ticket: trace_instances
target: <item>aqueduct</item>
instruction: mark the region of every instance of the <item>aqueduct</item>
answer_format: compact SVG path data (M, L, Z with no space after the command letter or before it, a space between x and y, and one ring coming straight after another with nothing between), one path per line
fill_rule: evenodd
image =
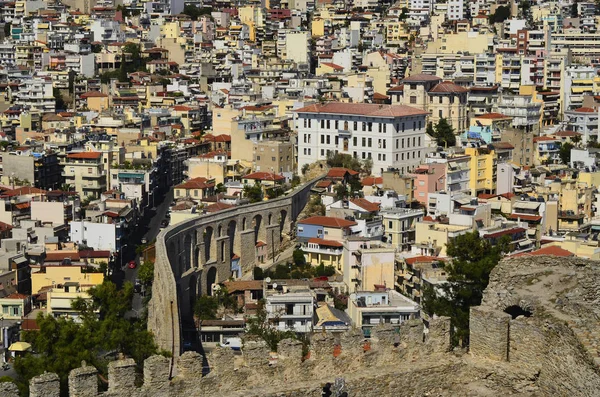
M291 231L297 217L309 200L311 187L322 178L317 178L297 188L290 195L267 201L233 208L186 221L167 228L160 233L156 242L156 257L152 298L149 305L148 329L153 332L156 342L160 349L171 351L175 357L182 353L186 342L194 343L196 332L193 319L193 306L197 296L212 293L212 285L225 281L232 276L232 257L237 254L241 268L244 273L255 267L257 241L266 242L269 259L279 249L282 233Z

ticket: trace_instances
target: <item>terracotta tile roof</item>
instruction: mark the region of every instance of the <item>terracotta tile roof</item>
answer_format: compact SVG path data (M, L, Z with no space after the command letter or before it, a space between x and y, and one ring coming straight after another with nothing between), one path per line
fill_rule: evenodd
M383 178L381 177L368 176L361 181L361 184L364 186L371 186L383 184Z
M230 294L234 292L240 291L253 290L262 290L263 286L263 280L239 281L226 281L223 283L227 289Z
M490 87L476 86L470 87L470 90L473 91L498 91L498 87L499 86L495 85Z
M310 238L307 242L317 244L322 246L337 247L343 247L343 244L337 241L331 240L327 240L319 238Z
M491 112L493 113L487 113L477 116L473 117L476 119L501 119L512 118L509 116L507 116L500 113L495 113Z
M231 136L229 135L223 134L217 135L207 134L202 137L203 140L210 142L231 142Z
M326 188L330 186L333 182L330 180L320 180L315 186L315 187L320 188Z
M267 245L266 242L262 241L259 240L255 245L256 248L262 247Z
M107 250L81 250L83 251L79 251L79 257L82 258L104 258L109 257L111 256L111 252Z
M263 172L255 172L242 177L245 179L251 179L263 181L263 180L268 181L281 181L286 179L283 175L278 175L273 173Z
M573 253L560 247L556 246L548 246L531 252L516 254L511 257L528 256L533 256L548 255L560 257L571 257L575 255Z
M465 88L454 83L450 81L444 81L438 84L429 91L429 93L465 93L469 90Z
M232 205L220 202L217 202L206 207L203 209L207 212L212 213L227 209L235 207Z
M420 109L403 105L387 105L356 103L344 103L333 102L324 104L313 104L294 111L297 113L318 113L329 114L352 115L360 115L374 117L405 117L421 115L428 115L429 113Z
M543 218L541 217L543 216L533 215L515 214L511 214L510 213L509 218L515 220L519 219L523 221L539 221Z
M190 179L183 183L176 186L175 185L175 189L183 189L187 190L194 189L204 189L208 188L213 187L215 186L214 182L209 182L209 179L201 177L197 177L197 178Z
M373 203L363 198L356 198L358 199L353 199L349 201L352 202L352 203L369 212L374 212L379 211L380 207L381 206L377 203Z
M488 146L493 149L514 149L514 146L511 144L507 142L495 142L488 145Z
M523 228L518 227L514 228L503 230L497 232L486 234L483 235L484 238L493 238L502 237L500 236L515 234L524 232L527 230L524 228Z
M173 106L173 110L176 111L190 111L194 109L192 108L187 106L179 105L175 105L177 106Z
M98 91L90 91L85 93L80 96L81 99L94 98L104 98L108 97L108 95Z
M396 86L389 89L388 92L388 93L399 92L403 92L404 90L404 85L402 84L397 86Z
M333 68L331 69L342 71L344 68L341 66L333 63L329 63L323 62L320 64L331 68Z
M357 223L353 221L349 221L341 218L322 216L315 216L308 218L298 222L298 224L305 224L336 228L346 228L357 225Z
M439 81L443 80L439 77L434 75L428 74L416 74L405 78L403 81L404 83L409 82L431 82Z
M80 257L79 253L75 252L52 251L47 251L45 257L45 262L61 262L65 259L69 258L73 261L79 261Z
M101 158L102 154L101 152L81 152L79 153L72 153L67 155L67 158L74 159L97 159Z
M417 257L405 258L405 262L410 265L413 265L417 263L428 263L437 262L441 261L443 262L447 261L443 258L438 257L434 256L415 256Z
M549 136L538 136L533 138L533 142L548 141L556 141L556 138Z
M376 100L386 100L390 98L386 95L379 93L375 92L373 95L373 99Z
M345 168L339 167L334 167L329 170L326 177L329 178L344 178L347 174L351 176L354 176L360 174L356 171Z
M579 136L582 134L575 131L568 131L564 130L566 131L559 131L555 133L554 132L554 136L561 137L570 137Z
M46 191L44 190L33 187L20 187L15 189L6 191L1 194L1 197L12 197L24 195L46 194Z
M577 112L592 113L596 113L596 110L592 109L594 108L584 107L580 107L580 108L573 110Z
M2 222L0 222L0 232L2 232L10 230L14 227L13 226L9 224Z
M13 293L3 298L6 299L19 299L21 300L26 299L30 296L23 294L17 293Z
M247 106L240 108L240 110L253 111L263 111L271 109L275 107L276 106L270 105L251 105Z

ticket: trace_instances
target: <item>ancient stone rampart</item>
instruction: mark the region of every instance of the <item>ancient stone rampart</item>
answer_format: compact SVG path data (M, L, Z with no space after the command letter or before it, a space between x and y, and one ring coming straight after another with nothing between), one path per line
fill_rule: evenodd
M365 339L360 331L353 331L343 335L315 334L311 340L309 354L305 354L302 343L296 340L286 339L279 344L277 353L272 353L263 341L245 340L241 355L237 355L230 349L218 348L208 356L209 374L203 377L203 359L198 353L185 352L177 361L178 375L173 378L169 377L170 359L162 356L153 356L145 361L142 386L136 386L136 365L132 359L119 360L109 364L108 391L99 394L96 369L85 365L70 372L68 385L70 397L94 397L100 395L107 397L233 396L238 395L260 396L287 393L291 395L320 395L322 385L327 382L334 383L337 378L348 379L347 387L352 396L363 395L361 390L383 390L381 385L393 395L395 382L389 382L399 366L425 356L443 355L450 350L450 323L448 318L440 318L432 321L427 332L421 320L412 320L401 324L399 328L385 327L376 328L370 339ZM32 379L30 397L47 397L59 395L59 380L56 375L47 373ZM0 395L7 397L18 396L16 388L9 386L0 386ZM364 382L367 376L381 377L379 382Z
M198 295L210 293L212 285L225 281L231 276L231 258L234 253L240 257L240 264L243 271L251 270L255 264L255 246L257 239L267 243L267 253L270 257L279 250L282 233L287 233L294 229L296 218L309 200L310 190L322 177L313 180L297 188L289 195L264 202L237 207L192 219L169 227L158 235L156 243L156 257L154 271L153 296L149 306L148 328L153 334L160 349L172 352L174 357L181 355L185 330L194 332L193 315L193 305Z

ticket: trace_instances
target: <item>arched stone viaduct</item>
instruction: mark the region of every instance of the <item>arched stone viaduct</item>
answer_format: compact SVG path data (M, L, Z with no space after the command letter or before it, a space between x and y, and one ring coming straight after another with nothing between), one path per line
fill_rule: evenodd
M295 220L309 200L311 187L322 178L317 178L297 188L290 195L263 202L237 207L183 222L167 228L158 235L156 243L156 256L152 297L149 306L148 329L153 332L156 342L160 349L171 351L175 357L183 353L184 341L193 343L195 331L193 319L193 305L198 295L212 293L212 285L226 280L232 275L231 260L234 254L240 256L240 265L244 273L255 266L256 255L255 246L257 241L264 241L267 245L268 257L279 250L282 232L289 232L294 226Z

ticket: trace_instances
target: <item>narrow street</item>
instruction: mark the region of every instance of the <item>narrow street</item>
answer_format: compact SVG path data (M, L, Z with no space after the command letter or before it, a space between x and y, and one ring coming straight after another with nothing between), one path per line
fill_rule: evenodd
M122 251L123 256L117 259L112 277L112 279L120 288L126 280L127 281L134 283L136 279L139 270L140 260L139 255L136 254L136 249L141 243L143 236L149 242L153 241L160 231L160 225L166 214L173 199L173 190L171 187L164 196L158 196L155 209L147 209L145 217L141 219L137 230L132 234L133 238L128 242L126 248ZM135 293L132 305L133 307L132 312L137 316L142 308L142 295ZM135 260L137 264L136 269L130 269L127 265L131 260Z

